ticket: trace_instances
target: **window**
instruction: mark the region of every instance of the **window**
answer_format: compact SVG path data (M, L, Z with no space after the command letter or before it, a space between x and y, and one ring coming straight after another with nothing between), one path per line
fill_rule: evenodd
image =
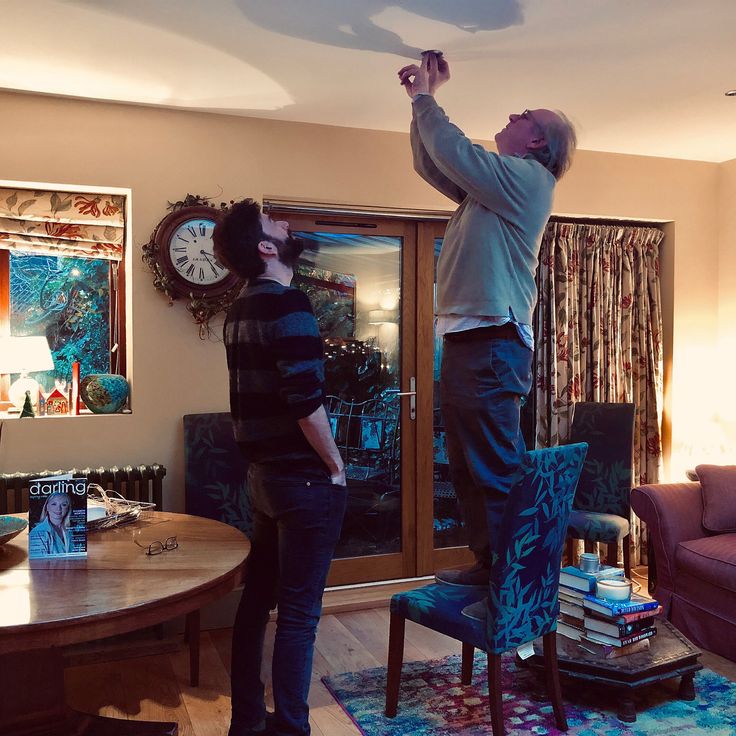
M71 381L73 361L80 362L80 376L96 373L125 373L125 332L124 255L126 198L123 194L41 190L0 187L0 337L44 336L47 340L55 364L52 370L31 374L47 395L57 387L66 393ZM8 387L19 375L0 376L0 409L8 409Z

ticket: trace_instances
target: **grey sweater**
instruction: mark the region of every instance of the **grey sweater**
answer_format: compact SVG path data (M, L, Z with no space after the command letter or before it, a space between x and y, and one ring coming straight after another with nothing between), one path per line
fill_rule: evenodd
M448 118L431 95L421 95L413 104L411 139L415 170L431 185L460 205L448 223L438 265L437 309L439 314L494 316L508 316L510 309L518 322L530 325L537 297L535 280L541 236L551 211L555 180L550 171L533 159L496 154L472 143Z

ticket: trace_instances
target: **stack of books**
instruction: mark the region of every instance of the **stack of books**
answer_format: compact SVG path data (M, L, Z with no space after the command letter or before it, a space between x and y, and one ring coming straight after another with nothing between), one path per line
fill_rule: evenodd
M585 572L574 566L563 567L560 572L559 600L560 604L560 612L557 629L558 633L579 642L585 634L584 618L585 618L584 602L586 595L591 595L595 593L598 580L615 578L624 579L624 569L603 565L596 573Z
M579 640L581 646L591 652L610 658L628 655L649 649L651 638L656 635L656 616L663 610L656 600L633 594L628 601L618 602L596 597L589 594L583 598L583 625L584 633Z

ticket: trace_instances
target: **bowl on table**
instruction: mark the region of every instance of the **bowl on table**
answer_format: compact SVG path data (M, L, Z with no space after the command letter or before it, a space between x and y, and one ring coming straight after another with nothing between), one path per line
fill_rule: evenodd
M12 539L27 527L28 523L27 520L12 516L0 516L0 545L3 545Z

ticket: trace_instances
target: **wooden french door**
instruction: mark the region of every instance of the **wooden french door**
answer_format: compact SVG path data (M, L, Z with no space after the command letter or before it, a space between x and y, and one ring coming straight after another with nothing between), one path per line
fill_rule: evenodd
M440 566L458 564L469 559L447 470L436 391L438 359L433 331L435 253L440 246L445 221L427 222L393 217L301 213L270 207L271 217L289 221L291 231L304 239L306 247L295 274L294 284L309 293L324 341L327 400L334 436L346 462L348 481L348 509L328 581L330 585L386 580L430 574Z

